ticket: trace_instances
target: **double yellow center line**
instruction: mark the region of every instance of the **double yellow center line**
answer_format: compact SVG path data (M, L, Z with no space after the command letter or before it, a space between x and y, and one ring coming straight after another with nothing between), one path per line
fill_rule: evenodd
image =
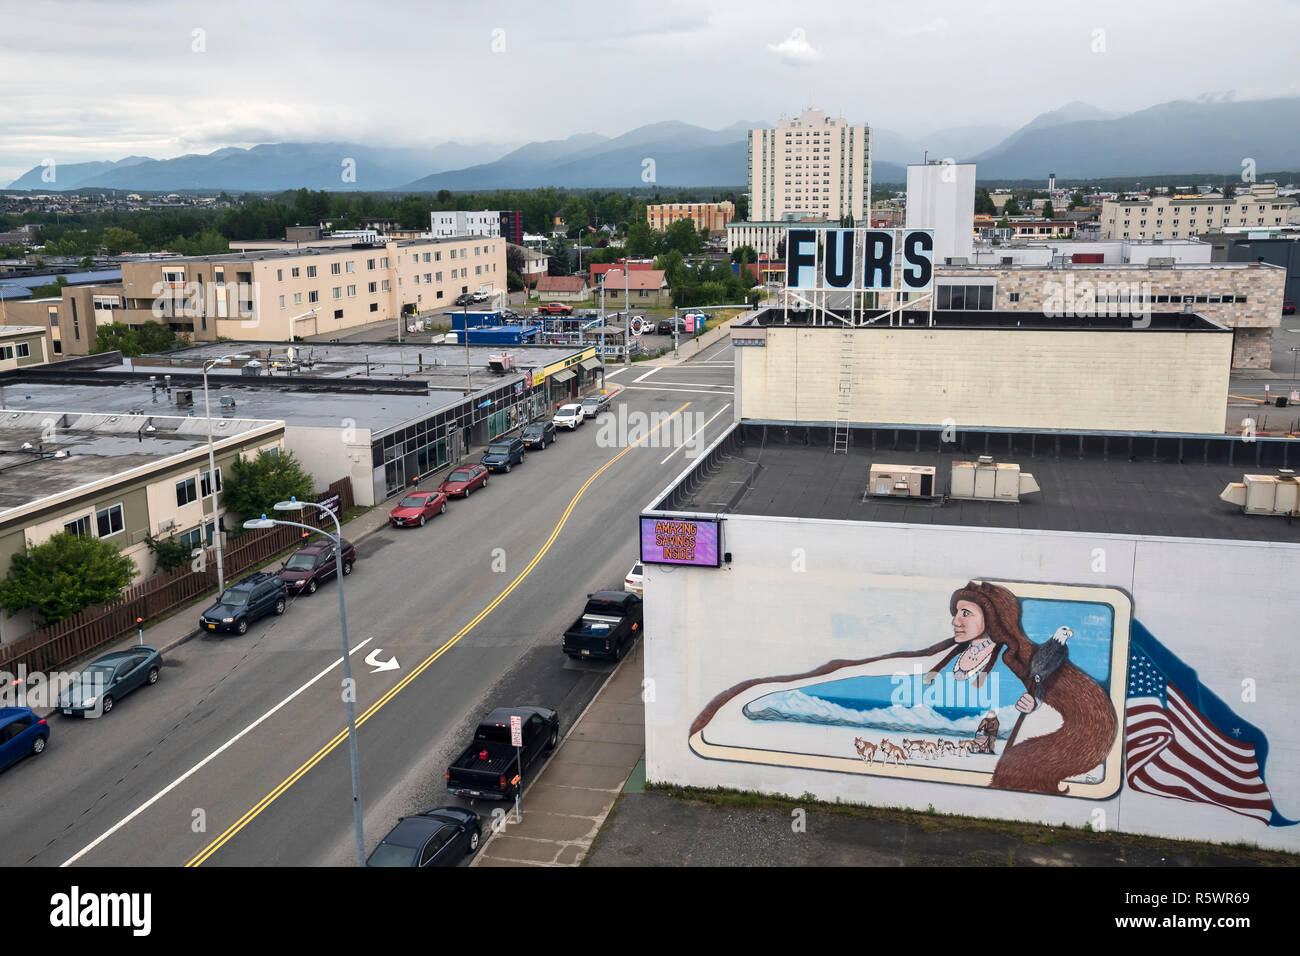
M433 652L414 669L357 718L357 726L363 724L420 675L483 620L523 582L547 553L567 522L576 505L591 485L608 469L693 403L686 402L594 472L576 492L547 539L528 564L500 594L456 634ZM348 732L345 728L300 766L184 866L192 867L201 865L335 749L347 740Z

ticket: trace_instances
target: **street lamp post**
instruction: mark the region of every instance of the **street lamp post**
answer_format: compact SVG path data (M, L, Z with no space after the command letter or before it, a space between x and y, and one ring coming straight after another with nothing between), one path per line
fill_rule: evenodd
M339 611L345 683L349 690L355 686L352 681L343 580L343 541L339 519L333 510L315 502L300 502L295 498L275 503L274 509L280 511L300 511L305 507L313 507L330 515L336 527L336 534L305 524L277 519L268 519L265 514L260 518L244 522L244 528L268 528L280 525L297 527L322 534L333 542L335 553L336 579L338 583ZM361 799L354 694L348 693L344 695L347 708L355 845L358 866L365 867L365 848Z
M213 360L204 365L203 374L205 409L208 426L208 434L207 439L209 463L209 480L212 500L213 532L218 581L218 595L224 591L223 553L218 506L218 494L213 435L213 425L211 417L207 374L216 364L228 364L231 359L249 360L250 356L239 353L233 353Z
M625 256L623 266L623 271L625 282L625 361L624 363L625 367L630 367L630 324L631 320L630 307L629 275L630 269L629 261Z

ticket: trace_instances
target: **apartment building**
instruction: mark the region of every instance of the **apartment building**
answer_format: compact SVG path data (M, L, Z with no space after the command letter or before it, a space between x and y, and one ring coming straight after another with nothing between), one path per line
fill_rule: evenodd
M501 212L482 210L484 211L431 211L431 235L436 238L441 238L471 235L501 237Z
M22 326L0 325L0 370L16 368L23 366L43 364L49 360L46 345L44 328L38 325Z
M44 353L49 361L90 354L93 349L98 326L116 321L125 321L123 287L117 283L65 286L58 297L19 300L5 304L7 321L40 327L44 341Z
M1188 238L1227 228L1256 227L1265 228L1285 226L1297 206L1295 199L1280 197L1275 183L1255 183L1247 190L1241 190L1230 200L1216 193L1194 198L1185 196L1154 196L1141 200L1108 199L1103 201L1100 219L1104 238Z
M426 314L452 304L461 293L506 288L505 240L465 234L457 237L383 241L377 244L359 243L344 247L268 250L197 257L185 257L122 265L124 314L130 325L157 320L201 343L223 338L282 342L298 337L332 333L388 319Z
M697 231L706 233L723 232L735 215L735 205L728 201L713 203L667 203L647 205L646 209L647 223L651 228L662 232L674 223L683 219L691 219L694 223Z
M749 130L749 161L750 217L759 222L789 219L839 219L851 215L855 222L866 222L870 208L871 180L871 134L868 125L850 126L843 117L828 117L824 111L808 108L794 118L782 118L774 129Z

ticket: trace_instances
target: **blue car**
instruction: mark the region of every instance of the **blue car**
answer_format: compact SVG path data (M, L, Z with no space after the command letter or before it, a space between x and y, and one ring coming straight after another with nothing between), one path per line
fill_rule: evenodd
M0 770L7 768L29 754L40 755L44 750L50 734L50 729L45 719L37 716L31 709L24 707L0 707Z
M153 686L160 677L162 662L161 654L156 648L146 645L133 645L129 649L104 655L89 664L81 671L79 680L60 693L59 707L63 714L69 716L96 717L108 714L113 708L115 702L141 686Z
M524 461L525 453L524 441L519 438L502 439L492 442L481 460L481 464L493 472L503 471L508 473L513 464L520 464Z

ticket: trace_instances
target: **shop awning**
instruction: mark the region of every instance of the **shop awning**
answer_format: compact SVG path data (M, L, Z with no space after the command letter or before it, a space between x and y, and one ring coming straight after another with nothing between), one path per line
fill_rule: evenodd
M563 383L576 377L576 373L570 369L565 369L549 376L551 382Z
M581 368L591 371L601 368L601 362L599 358L593 358L595 357L584 360L579 363Z

